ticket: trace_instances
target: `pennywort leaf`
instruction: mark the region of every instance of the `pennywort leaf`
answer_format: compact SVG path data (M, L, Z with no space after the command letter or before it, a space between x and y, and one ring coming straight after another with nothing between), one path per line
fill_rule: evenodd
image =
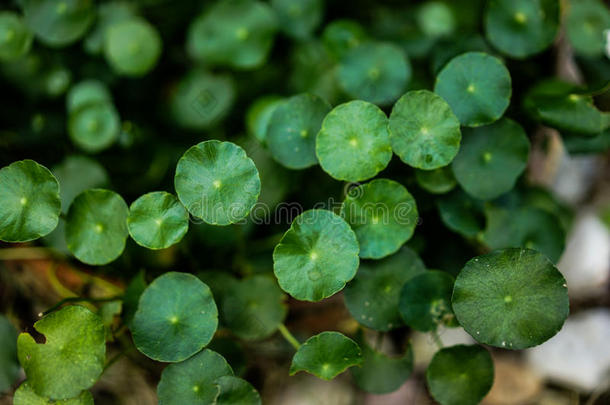
M0 12L0 38L4 38L0 43L0 61L12 61L18 59L29 52L32 44L33 34L25 24L21 16L16 13L9 11Z

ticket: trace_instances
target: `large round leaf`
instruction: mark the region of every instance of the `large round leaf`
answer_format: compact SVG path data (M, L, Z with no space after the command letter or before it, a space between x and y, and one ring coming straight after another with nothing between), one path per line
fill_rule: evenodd
M233 376L227 375L218 378L214 383L220 388L220 393L216 401L215 405L261 405L262 403L259 393L254 389L250 383L243 379Z
M324 0L271 0L271 4L278 18L279 25L286 34L297 39L306 39L310 37L322 20L323 14Z
M0 223L0 240L11 242L21 242L33 240L48 234L57 226L61 207L58 182L48 169L32 160L21 160L13 163L0 169Z
M461 138L460 123L445 100L439 96L427 90L406 92L395 104L390 115L388 128L393 151L400 157L402 161L413 167L428 170L436 169L449 164L458 152Z
M23 0L21 3L24 13L27 25L44 44L54 47L60 47L68 45L74 42L84 34L95 18L95 3L91 0L65 0L61 1L39 0Z
M598 0L580 0L570 2L567 15L566 24L566 29L567 37L577 53L589 57L598 57L602 55L605 47L605 32L610 26L610 12L605 4Z
M242 69L252 69L264 63L270 50L277 27L276 17L268 4L254 0L223 0L217 2L203 14L195 19L188 30L186 47L189 54L193 59L209 64L227 66Z
M104 51L106 59L114 71L120 75L131 76L141 76L147 73L154 68L161 53L162 44L160 35L155 27L142 18L136 17L110 25L107 29L105 34Z
M87 391L83 391L76 397L68 399L56 400L52 400L38 395L32 388L28 381L24 381L15 392L13 399L13 405L94 405L94 401L91 392Z
M453 309L459 323L479 342L508 349L521 349L541 344L556 334L561 328L569 312L569 303L566 282L562 275L544 255L533 250L512 248L498 251L472 259L465 266L456 278L452 299Z
M351 189L342 205L341 212L342 217L348 222L356 234L360 248L360 257L378 259L389 255L397 251L413 234L418 218L418 212L414 198L401 183L386 179L376 179L370 182Z
M179 242L186 233L188 229L189 216L187 211L174 195L164 192L151 192L140 197L132 203L127 221L128 230L132 238L139 244L150 249L163 249Z
M29 333L21 333L17 340L19 360L25 371L29 384L37 395L54 399L64 399L76 397L84 390L92 386L102 373L105 360L105 328L100 318L88 309L84 307L74 305L65 307L46 316L34 324L34 328L40 333L44 335L46 340L44 344L38 344Z
M17 331L10 321L2 315L0 315L0 393L3 393L9 390L16 381L20 370L17 354Z
M116 109L112 103L108 101L91 101L93 102L84 103L70 112L68 123L68 131L71 139L78 147L87 152L94 153L99 152L111 146L119 136L120 132L120 118Z
M473 197L486 200L494 198L512 189L517 179L526 168L529 152L529 141L522 127L514 121L505 118L491 125L478 128L464 130L464 136L461 149L451 165L456 179L462 188Z
M373 104L364 101L356 100L336 106L325 118L316 140L316 154L323 170L336 179L355 182L365 180L373 177L387 166L391 158L392 153L387 126L388 120L384 112Z
M462 125L475 127L492 123L500 118L508 106L512 93L510 73L499 58L480 52L468 52L451 59L437 76L434 91L446 100L460 121Z
M166 362L181 362L199 351L210 342L217 328L218 322L218 311L210 290L200 279L188 273L168 272L154 280L141 295L138 308L135 314L131 328L135 345L143 353L154 360Z
M68 211L66 219L66 240L68 249L82 262L93 265L103 265L111 262L120 256L124 249L128 232L126 222L129 213L129 209L121 196L111 190L97 189L91 189L83 192L74 199Z
M358 345L351 339L338 332L323 332L310 338L301 346L293 357L289 375L293 375L300 371L305 371L322 379L330 380L348 368L362 363L362 354Z
M171 364L164 369L156 391L159 399L159 405L202 405L215 404L220 392L220 387L216 382L219 377L234 375L231 368L224 358L219 354L209 349L205 349L187 360L177 363Z
M339 216L330 211L314 209L306 211L295 218L289 230L285 233L273 252L274 272L281 288L295 298L300 300L319 301L332 295L344 288L345 284L355 276L359 262L358 255L359 249L356 236L348 224Z
M192 215L214 225L226 225L240 221L247 216L256 202L261 188L260 178L256 167L242 148L230 142L222 142L215 140L200 143L188 149L179 161L177 165L175 177L175 189L180 200Z
M391 43L383 43L367 42L346 52L339 63L338 76L339 83L343 90L352 97L381 105L386 105L391 103L403 93L411 76L411 65L403 49Z
M284 295L274 280L266 276L258 275L231 284L227 290L222 303L222 317L227 326L234 334L243 339L250 340L262 339L272 334L284 320L287 310L283 302Z
M316 138L324 118L331 109L330 105L324 100L317 96L305 93L294 96L284 101L275 108L267 126L266 141L269 149L275 160L287 167L293 169L302 169L317 164L315 149Z
M378 262L363 262L359 269L356 276L346 287L344 291L344 297L347 308L354 319L366 327L380 331L388 331L401 326L403 322L398 309L400 291L402 286L410 279L416 275L425 271L424 264L414 251L404 246L399 252Z
M491 388L494 378L494 369L492 357L485 348L477 345L470 346L458 345L439 350L434 356L426 372L426 378L431 395L442 405L475 405L479 403Z
M523 58L540 52L548 47L553 41L559 29L560 7L560 0L490 0L487 5L485 15L485 25L486 35L493 46L505 54L517 58Z
M0 61L12 61L17 59L28 53L31 47L33 36L29 29L25 26L24 22L18 14L10 11L0 12Z
M424 332L436 330L440 325L455 326L455 319L451 307L451 298L454 281L453 277L447 273L440 271L428 271L417 275L406 282L402 288L400 293L399 310L406 324L412 328Z

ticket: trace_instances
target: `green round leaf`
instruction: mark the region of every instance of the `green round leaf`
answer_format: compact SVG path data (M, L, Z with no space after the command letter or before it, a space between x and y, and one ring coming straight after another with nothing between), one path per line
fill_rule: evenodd
M259 142L264 143L266 140L268 125L273 113L283 100L283 97L272 95L259 97L248 109L246 116L246 124L249 134L254 136Z
M505 249L471 259L465 266L456 278L452 301L455 314L460 325L479 342L508 349L521 349L538 345L555 335L561 328L569 312L569 303L566 282L562 275L544 255L535 251L526 249Z
M166 362L180 362L198 352L210 342L217 328L218 322L218 311L211 292L207 285L191 274L174 272L168 272L157 278L151 283L141 295L138 308L135 314L131 328L134 342L138 350L154 360Z
M46 342L39 345L29 333L21 333L17 340L19 360L25 371L29 384L37 395L54 399L64 399L76 397L95 383L102 373L105 360L105 328L100 318L95 314L85 307L75 305L65 307L46 316L34 324L34 328L40 333L45 335Z
M101 189L91 189L83 192L76 197L69 208L66 219L66 240L68 248L80 261L92 265L103 265L111 262L120 256L123 252L128 234L126 222L129 212L128 208L122 197L113 191Z
M32 44L33 35L24 23L21 17L16 13L9 11L4 11L0 13L0 61L8 62L18 59L29 52Z
M296 299L310 301L319 301L332 295L344 288L345 284L355 276L359 262L358 255L359 249L356 236L348 224L339 216L330 211L315 209L306 211L295 218L289 230L285 233L273 252L274 272L281 288Z
M219 377L233 375L231 368L222 356L212 350L206 349L186 360L178 363L171 364L164 369L156 391L159 399L159 405L202 405L215 404L220 392L220 387L216 382Z
M10 242L22 242L34 240L50 233L57 226L61 207L58 182L48 169L32 160L23 160L12 163L0 169L0 222L0 240Z
M325 380L330 380L350 367L362 364L362 355L359 346L352 340L338 332L323 332L310 338L301 346L293 357L290 369L290 375L293 375L300 371L304 371Z
M120 133L120 118L117 111L111 102L94 102L82 104L82 105L70 112L69 116L68 129L69 134L72 140L78 147L87 152L94 153L99 152L111 146L117 139Z
M379 43L369 42L353 48L345 53L340 62L338 70L338 76L339 84L346 93L352 97L380 105L386 105L391 103L403 93L411 77L411 65L404 51L399 47L390 43Z
M487 5L485 16L485 25L486 35L493 46L505 54L517 58L524 58L542 51L551 45L559 29L560 7L560 0L490 0Z
M164 192L151 192L140 197L132 203L127 221L127 225L129 233L134 240L140 245L150 249L163 249L179 242L188 230L188 226L189 216L187 211L174 195Z
M458 153L461 138L460 123L445 100L439 96L427 90L406 92L395 104L390 115L388 128L393 151L407 164L414 167L426 170L436 169L448 165Z
M453 161L452 166L456 180L467 193L476 198L487 200L500 196L513 188L517 179L526 168L529 152L529 141L525 132L521 126L512 120L504 118L494 124L474 129L465 129L462 145L459 153Z
M208 64L226 66L241 69L252 69L264 64L273 42L273 38L277 27L276 17L268 4L259 1L249 0L223 0L217 2L203 14L196 18L188 29L186 49L188 53L193 59Z
M360 248L360 257L378 259L389 255L397 251L413 234L418 218L418 212L414 198L401 183L386 179L375 179L370 182L351 189L341 207L341 215L350 225L356 234Z
M90 54L97 55L102 54L107 29L112 25L121 21L133 19L137 13L137 3L122 1L111 1L98 4L97 9L97 16L95 26L88 33L83 42L85 51Z
M346 19L339 19L331 22L326 26L322 34L322 38L325 46L329 52L336 57L341 58L351 49L357 47L366 39L367 35L362 26L355 21Z
M366 327L380 331L387 331L397 328L403 324L398 308L399 298L401 287L410 279L416 275L425 271L425 266L416 253L407 247L403 247L399 252L378 262L364 262L359 268L356 277L345 287L344 296L346 306L353 318Z
M121 21L111 25L107 29L105 34L104 49L105 58L114 71L118 74L128 76L140 76L144 75L154 68L161 54L162 48L162 42L159 34L155 27L142 18L135 17L130 19Z
M226 375L218 378L215 382L220 389L220 393L215 403L217 405L260 405L262 402L259 393L247 381L237 377Z
M598 57L602 55L605 47L605 32L610 26L610 12L605 4L598 0L582 0L570 2L567 15L566 24L566 32L569 40L576 52L582 55L590 57Z
M416 170L415 174L416 180L419 186L430 193L435 194L443 194L447 193L453 189L457 183L450 166L446 166L437 169L429 170Z
M63 212L67 213L69 207L76 196L87 189L102 187L109 183L109 178L105 168L96 161L84 156L72 155L67 157L57 166L51 170L61 185L60 190L61 203Z
M316 154L323 170L336 179L356 182L365 180L373 177L387 166L392 156L392 152L387 128L388 120L384 112L373 104L364 101L356 100L336 106L325 118L316 139Z
M9 390L16 381L20 370L17 354L17 338L18 334L16 329L7 318L0 314L0 393L3 393Z
M409 377L413 371L414 361L412 346L409 343L404 354L398 357L391 357L376 351L367 344L360 333L358 343L362 350L362 363L360 367L352 367L350 371L358 387L367 392L375 394L384 394L392 392L398 389Z
M464 345L459 345L441 349L434 356L426 372L426 378L431 395L442 405L475 405L479 403L492 387L494 376L494 366L490 353L484 348L477 345L468 346Z
M224 119L233 105L235 98L235 84L231 77L226 75L214 75L202 70L193 70L180 80L170 97L170 111L177 124L186 129L197 130L205 129L218 123Z
M456 25L455 17L452 10L448 4L438 1L429 1L424 3L418 8L416 17L418 25L424 34L429 37L440 37L452 34L455 29Z
M457 189L437 201L441 219L444 224L451 230L469 238L477 237L479 233L483 231L485 220L483 212L483 201L472 198L460 189Z
M278 17L278 23L283 32L292 37L298 39L306 39L310 37L322 20L323 16L323 8L324 4L323 0L271 0L271 5Z
M489 124L499 119L508 107L512 92L511 79L509 72L500 59L482 52L467 52L452 59L447 63L437 77L434 89L436 93L446 100L462 125L474 127Z
M102 82L94 79L87 79L79 82L71 87L66 98L67 111L71 112L84 105L91 103L107 103L112 104L112 97L110 92L106 85Z
M454 280L449 274L441 271L427 271L413 277L404 284L400 293L400 298L399 307L402 317L407 325L414 329L425 332L436 330L439 325L456 326L455 319L451 307L451 298Z
M287 310L283 302L284 295L274 280L266 276L258 275L230 284L222 301L222 319L230 330L241 339L250 340L256 340L266 338L272 334L284 320Z
M273 158L286 167L293 169L302 169L317 164L315 150L316 136L320 129L323 120L331 108L327 102L318 96L305 93L289 98L282 102L275 108L267 126L266 141Z
M58 400L53 400L37 395L32 388L28 381L24 381L15 392L13 400L13 405L94 405L94 401L91 392L87 391L82 391L77 397L68 399Z
M240 221L247 216L256 202L261 188L260 178L256 167L242 148L230 142L222 142L214 140L199 143L186 151L177 164L175 179L175 188L179 199L193 216L203 219L207 223L215 225L226 225Z
M95 3L91 0L63 0L59 1L39 0L24 0L20 2L23 8L26 24L45 45L56 47L60 47L68 45L74 42L82 36L90 26L95 18Z

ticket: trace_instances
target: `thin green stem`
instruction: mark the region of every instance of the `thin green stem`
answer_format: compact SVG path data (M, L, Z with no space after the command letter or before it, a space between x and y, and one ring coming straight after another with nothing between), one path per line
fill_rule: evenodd
M69 297L63 299L47 310L43 312L40 316L44 316L56 310L66 303L75 302L88 302L92 303L103 302L108 302L120 300L124 298L121 296L115 296L111 297L100 298L80 297Z
M444 347L437 330L433 330L431 333L433 339L436 345L438 346L439 350L444 348L442 347Z
M376 351L380 351L382 346L384 335L384 333L382 332L377 332L377 334L374 347Z
M298 341L290 332L286 327L284 324L280 324L278 328L280 332L283 336L296 350L300 349L301 345Z

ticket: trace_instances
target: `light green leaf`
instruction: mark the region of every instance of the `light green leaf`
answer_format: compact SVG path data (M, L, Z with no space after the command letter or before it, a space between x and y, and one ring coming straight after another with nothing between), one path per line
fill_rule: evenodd
M111 262L120 256L124 249L128 233L126 222L129 212L128 208L122 197L113 191L101 189L91 189L83 192L74 199L68 211L66 219L66 240L68 248L80 261L92 265L103 265Z
M102 187L108 185L109 179L107 172L104 167L94 160L84 156L76 155L69 155L61 163L53 168L52 171L61 185L60 190L61 203L63 212L67 213L69 207L76 196L87 189Z
M428 192L434 194L443 194L447 193L453 189L457 183L450 166L446 166L437 169L429 170L416 170L415 174L416 180L419 186Z
M11 163L0 170L0 216L0 240L10 242L22 242L34 240L48 234L55 229L58 223L61 206L58 182L48 169L32 160L24 160Z
M273 113L283 100L282 97L274 95L269 95L267 96L263 96L254 101L250 106L246 114L246 124L249 134L255 137L259 142L264 143L266 142L266 138L268 125Z
M406 92L395 104L390 115L388 128L393 151L408 165L425 170L436 169L448 165L458 153L461 138L460 123L445 100L439 96L427 90Z
M453 33L457 25L453 10L448 4L440 1L428 1L418 6L416 18L418 25L422 32L427 36L432 38L447 36Z
M68 399L58 400L53 400L37 395L30 385L28 381L24 381L19 387L14 394L13 403L15 405L94 405L93 395L88 391L83 391L76 397Z
M512 92L511 79L509 72L500 59L482 52L467 52L452 59L447 63L437 77L434 89L436 93L446 100L462 125L473 127L489 124L499 119L508 107Z
M70 112L68 119L68 130L70 137L76 146L89 153L96 153L108 148L118 139L121 127L120 118L116 109L112 103L107 101L91 101L93 102L84 103Z
M353 318L366 327L380 331L387 331L397 328L403 324L398 308L401 287L410 279L425 270L424 264L414 251L404 246L399 252L380 261L363 263L358 270L356 277L347 285L344 291L344 297L346 306Z
M290 369L290 375L293 375L300 371L304 371L325 380L330 380L350 367L362 364L362 354L358 345L351 339L338 332L323 332L308 339L298 350L294 356L292 362Z
M336 179L356 182L365 180L373 177L387 166L392 156L392 151L387 127L388 120L384 112L375 105L364 101L356 100L336 106L325 118L316 140L316 154L323 170Z
M232 376L233 372L224 358L213 350L205 349L187 360L177 363L171 364L164 369L156 391L159 399L159 405L202 405L215 404L220 392L220 387L216 383L217 379L223 376Z
M259 393L246 380L229 375L218 378L215 382L220 389L220 393L216 401L216 405L260 405L262 402Z
M107 29L113 24L127 20L133 19L137 13L137 3L124 1L111 1L98 4L97 9L97 16L95 26L89 32L83 41L84 49L90 54L98 55L102 53Z
M580 0L570 2L567 14L566 23L566 31L568 39L576 52L581 55L594 58L602 55L605 47L605 32L610 26L610 12L605 4L598 0Z
M247 216L256 202L260 192L261 186L259 175L255 165L242 148L230 142L222 142L215 140L200 143L188 149L179 161L177 165L175 177L175 187L178 197L191 214L212 225L227 225L238 222Z
M5 316L0 315L0 393L7 392L16 381L20 370L17 354L17 330Z
M218 322L218 311L210 290L207 285L191 274L174 272L168 272L157 278L145 289L140 298L139 305L134 317L131 328L134 342L138 350L154 360L165 362L180 362L198 352L210 342L217 328Z
M477 345L467 346L463 344L445 348L437 352L433 358L426 372L426 378L431 395L442 405L475 405L479 403L491 388L494 378L494 369L492 357L485 348Z
M95 383L103 371L106 350L105 341L105 328L100 318L95 314L85 307L75 305L65 307L46 316L34 324L34 328L46 337L46 342L39 345L29 333L21 333L17 340L19 360L25 371L30 386L37 395L54 399L66 399L76 397Z
M112 96L109 89L107 87L103 82L93 79L87 79L77 83L71 87L66 97L66 102L67 110L69 113L82 106L87 104L96 102L103 103L112 103Z
M535 251L526 249L505 249L471 259L465 266L456 278L452 300L453 309L458 321L468 333L481 343L508 349L521 349L538 345L555 335L561 328L569 312L569 303L566 282L562 275L544 255Z
M283 32L289 36L298 39L306 39L312 36L313 31L316 29L322 20L324 11L324 4L323 0L271 0L271 4L278 18L278 23Z
M0 61L7 62L16 60L28 53L32 45L33 35L25 24L21 16L16 13L9 11L2 11L0 14L0 38L3 38L0 42Z
M290 228L284 235L273 251L274 271L281 288L295 298L300 300L319 301L332 295L344 288L345 284L355 276L359 262L358 255L359 249L356 236L347 223L339 216L330 211L315 209L306 211L295 218Z

